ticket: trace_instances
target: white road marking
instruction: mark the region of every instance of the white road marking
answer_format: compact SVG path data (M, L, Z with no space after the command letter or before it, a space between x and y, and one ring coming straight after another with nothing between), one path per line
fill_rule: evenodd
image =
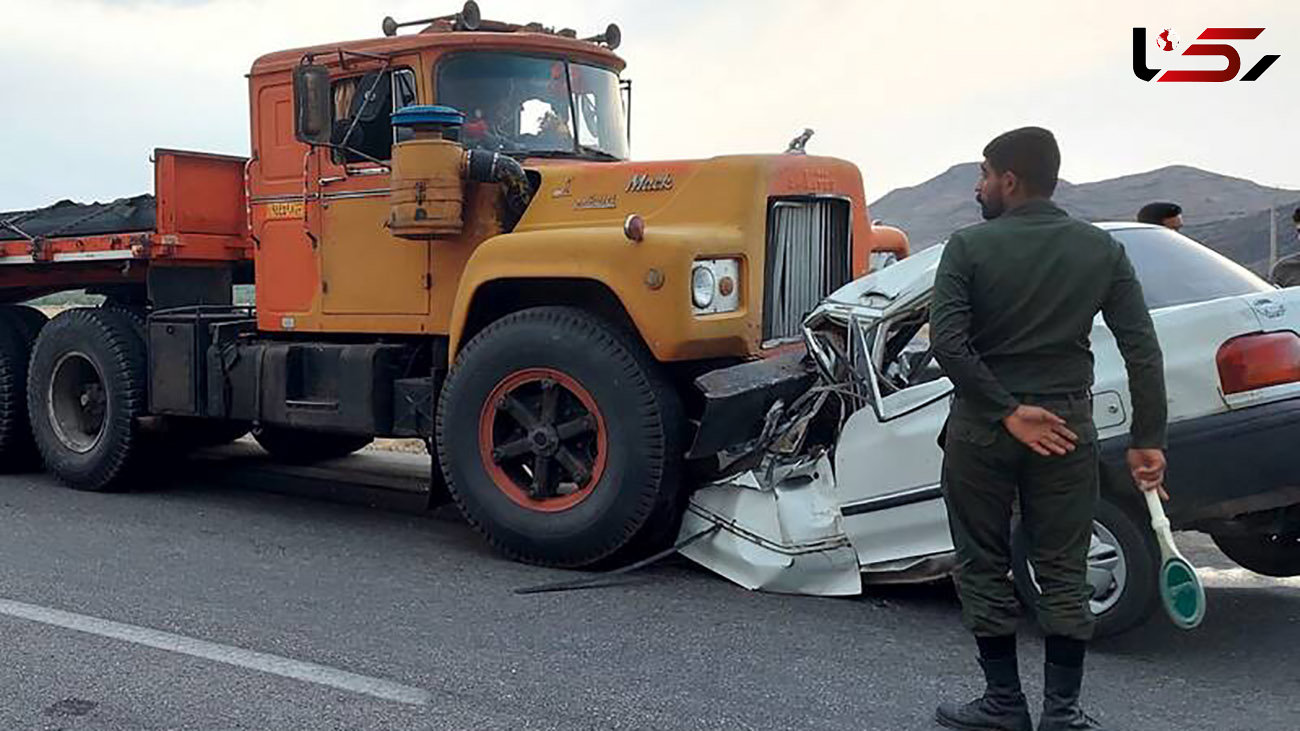
M118 622L0 598L0 614L114 639L217 662L411 705L426 705L431 699L431 693L422 689L324 666Z

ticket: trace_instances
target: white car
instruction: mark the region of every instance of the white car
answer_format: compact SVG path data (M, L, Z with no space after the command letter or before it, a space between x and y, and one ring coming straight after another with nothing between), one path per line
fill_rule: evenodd
M939 482L942 454L936 440L949 409L952 386L936 365L928 345L928 307L942 246L936 246L847 285L829 297L804 323L808 352L743 365L699 379L707 406L691 457L712 456L730 477L694 493L682 527L683 554L747 588L824 595L858 594L864 583L931 581L945 577L954 565L953 548ZM1280 290L1211 250L1166 228L1131 223L1098 224L1124 244L1142 282L1164 353L1169 405L1169 515L1176 529L1207 531L1227 555L1247 569L1275 576L1300 575L1300 463L1290 452L1300 438L1300 290ZM1096 516L1088 574L1099 635L1119 633L1143 621L1157 605L1159 556L1143 503L1123 464L1132 412L1123 362L1110 332L1098 316L1091 338L1095 358L1094 415L1102 442L1102 496ZM1031 604L1037 588L1016 534L1013 565L1020 597Z

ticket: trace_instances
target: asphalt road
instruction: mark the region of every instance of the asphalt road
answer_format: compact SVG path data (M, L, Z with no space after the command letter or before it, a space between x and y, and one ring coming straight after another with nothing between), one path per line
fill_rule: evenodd
M977 690L971 644L959 625L957 604L950 587L879 590L852 601L752 594L676 559L649 569L615 587L521 597L513 589L573 576L497 559L448 508L426 513L399 499L375 501L375 492L334 491L333 500L208 483L206 465L190 465L193 476L166 490L117 495L75 493L40 475L0 477L0 729L928 729L935 700ZM1209 613L1203 628L1185 635L1158 619L1137 632L1098 644L1090 656L1089 709L1118 729L1287 730L1300 729L1300 580L1275 581L1237 571L1202 538L1183 536L1192 558L1207 569ZM1038 698L1039 637L1026 632L1021 648L1033 698Z

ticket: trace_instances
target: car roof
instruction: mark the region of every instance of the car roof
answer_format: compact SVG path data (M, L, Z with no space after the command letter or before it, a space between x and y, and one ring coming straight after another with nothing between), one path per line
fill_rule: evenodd
M1108 231L1124 230L1129 229L1153 229L1164 228L1159 225L1128 221L1103 221L1099 222L1094 222L1093 225Z

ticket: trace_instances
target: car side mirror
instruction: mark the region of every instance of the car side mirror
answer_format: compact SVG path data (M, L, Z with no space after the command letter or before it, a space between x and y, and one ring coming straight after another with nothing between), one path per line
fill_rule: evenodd
M293 71L293 88L295 119L295 136L298 141L313 145L328 145L331 141L332 110L329 72L327 67L315 65L298 65Z

